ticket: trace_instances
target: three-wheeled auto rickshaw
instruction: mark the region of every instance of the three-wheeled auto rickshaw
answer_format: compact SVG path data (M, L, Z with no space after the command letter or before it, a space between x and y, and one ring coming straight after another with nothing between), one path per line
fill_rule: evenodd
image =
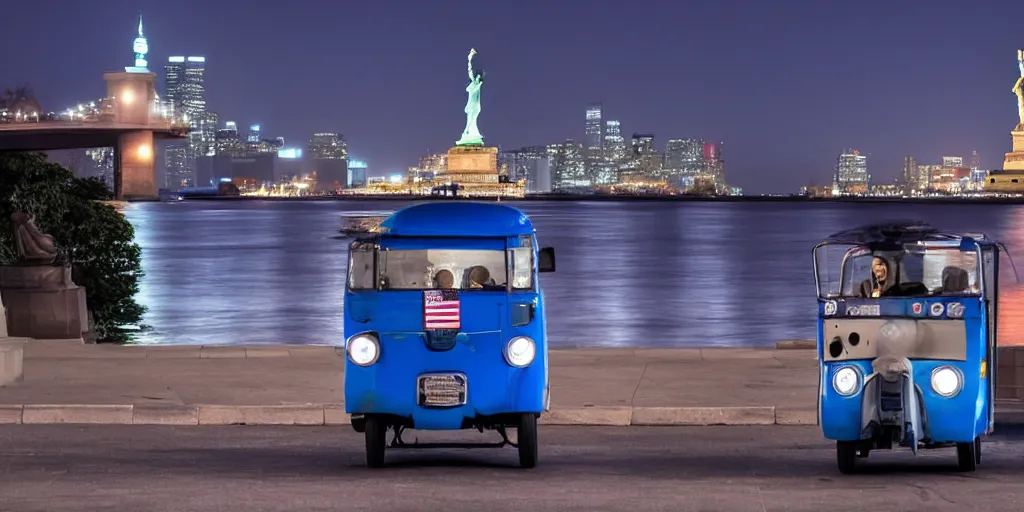
M535 229L527 215L514 207L493 203L443 201L420 204L400 209L382 222L377 233L359 238L350 244L347 286L344 303L344 323L346 358L344 382L345 406L356 431L365 433L366 463L370 468L384 466L386 448L517 446L521 467L534 467L537 462L537 419L549 406L548 359L544 303L538 273L555 271L554 249L538 247ZM437 430L496 429L502 441L490 444L408 443L401 437L405 429ZM505 429L516 428L517 441L511 442Z
M833 234L814 248L814 262L818 292L817 350L820 367L818 418L825 438L836 441L839 472L853 473L859 458L866 458L871 450L904 447L916 454L920 448L955 447L959 470L972 472L981 461L981 436L991 433L994 427L998 279L1001 245L981 234L943 232L923 223L893 223L863 227Z

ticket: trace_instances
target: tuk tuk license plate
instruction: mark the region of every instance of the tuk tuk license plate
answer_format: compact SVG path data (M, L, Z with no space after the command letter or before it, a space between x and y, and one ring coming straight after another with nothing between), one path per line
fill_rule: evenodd
M445 374L431 374L418 376L417 382L419 405L431 407L447 407L463 405L466 403L467 391L467 379L464 374L449 373Z

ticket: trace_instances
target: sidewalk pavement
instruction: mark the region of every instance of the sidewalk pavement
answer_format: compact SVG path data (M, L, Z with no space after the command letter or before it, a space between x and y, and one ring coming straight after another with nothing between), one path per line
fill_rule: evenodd
M24 348L24 380L0 389L0 423L176 424L343 425L350 423L343 404L344 350L327 346L253 346L237 347L84 345L79 341L32 341ZM777 349L571 349L550 351L551 411L541 417L541 423L567 425L815 425L818 369L815 352L804 343L792 343ZM997 422L1024 422L1024 406L1020 400L1003 400L997 404Z

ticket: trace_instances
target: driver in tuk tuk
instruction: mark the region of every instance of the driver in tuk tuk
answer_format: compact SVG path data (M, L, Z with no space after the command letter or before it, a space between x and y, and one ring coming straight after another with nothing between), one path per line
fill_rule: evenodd
M889 264L887 260L876 255L872 260L871 271L871 277L863 281L861 285L861 296L865 298L876 298L884 296L894 284L890 280L890 275Z
M435 287L443 289L449 289L454 287L454 276L451 271L446 269L442 269L437 272L434 277Z

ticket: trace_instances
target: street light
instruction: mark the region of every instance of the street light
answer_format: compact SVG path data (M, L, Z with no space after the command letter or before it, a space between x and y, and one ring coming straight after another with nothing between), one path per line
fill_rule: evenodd
M126 104L130 105L133 101L134 97L133 93L131 89L126 88L123 92L122 97L122 101Z
M137 150L137 155L140 159L145 160L149 160L152 155L152 151L151 147L147 144L141 144Z

